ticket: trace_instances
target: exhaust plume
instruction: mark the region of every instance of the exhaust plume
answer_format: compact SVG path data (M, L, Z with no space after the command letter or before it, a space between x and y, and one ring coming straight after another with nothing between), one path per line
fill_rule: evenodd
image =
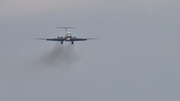
M35 65L35 67L53 67L64 68L68 67L74 63L78 58L77 54L76 54L73 46L75 46L70 44L66 45L62 45L58 43L56 43L55 47L50 51L44 53L40 56L38 58L33 65Z

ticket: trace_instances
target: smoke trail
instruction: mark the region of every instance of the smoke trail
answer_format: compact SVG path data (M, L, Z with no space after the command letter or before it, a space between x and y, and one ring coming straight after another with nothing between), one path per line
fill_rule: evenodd
M35 67L59 67L61 68L68 67L74 63L78 58L77 54L76 54L74 49L74 45L69 44L67 45L63 44L65 45L62 45L58 43L57 42L55 46L51 51L43 53L37 60L33 65L35 65Z

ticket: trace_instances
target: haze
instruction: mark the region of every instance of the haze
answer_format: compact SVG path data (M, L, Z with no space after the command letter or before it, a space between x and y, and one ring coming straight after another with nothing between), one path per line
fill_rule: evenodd
M180 73L180 55L179 50L180 40L180 25L179 21L180 15L180 1L176 0L131 0L127 1L123 0L78 0L74 1L66 0L30 0L26 1L22 0L1 0L0 3L0 74L0 100L3 101L63 101L125 101L180 101ZM73 36L85 38L100 38L100 40L92 40L84 42L75 42L74 46L69 43L59 44L61 43L32 40L35 38L53 38L65 35L63 29L55 29L64 26L76 27L73 29L69 29Z

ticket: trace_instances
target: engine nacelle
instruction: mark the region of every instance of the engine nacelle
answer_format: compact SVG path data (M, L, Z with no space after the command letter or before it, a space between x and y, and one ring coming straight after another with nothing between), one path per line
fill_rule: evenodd
M62 35L61 38L63 38Z
M73 40L71 43L72 44L74 44Z
M59 38L61 37L56 37Z
M76 38L75 35L74 38Z

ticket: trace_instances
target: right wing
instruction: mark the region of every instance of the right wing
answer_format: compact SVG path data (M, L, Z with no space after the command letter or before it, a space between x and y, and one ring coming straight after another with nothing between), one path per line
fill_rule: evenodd
M94 40L99 38L72 38L71 41L81 41Z

